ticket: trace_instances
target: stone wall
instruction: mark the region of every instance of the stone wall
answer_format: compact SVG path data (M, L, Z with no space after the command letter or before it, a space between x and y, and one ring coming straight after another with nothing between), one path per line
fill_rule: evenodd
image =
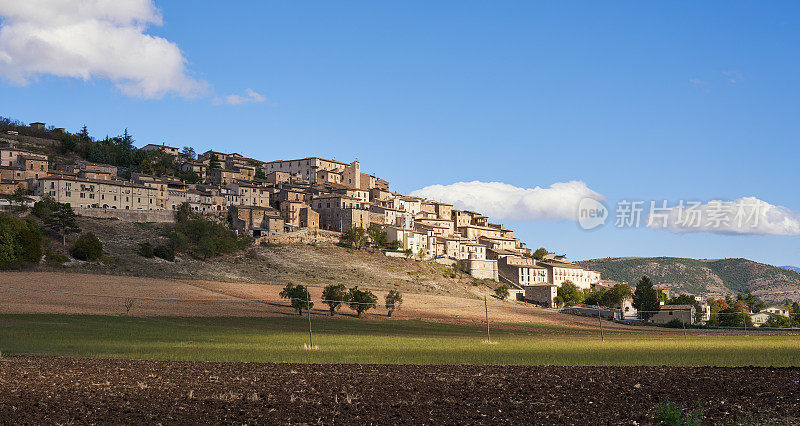
M76 208L74 210L77 215L88 217L114 219L131 222L175 223L175 212L171 211L157 210L134 210L114 209L92 208Z
M255 239L255 244L295 244L299 243L303 244L320 243L336 243L340 241L341 234L339 232L314 229L303 229L298 231L275 235L262 236Z

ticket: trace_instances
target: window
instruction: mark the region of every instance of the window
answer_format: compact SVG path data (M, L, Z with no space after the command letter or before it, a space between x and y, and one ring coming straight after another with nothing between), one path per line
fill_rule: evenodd
M80 198L85 198L85 196L86 194L82 192L80 194Z
M66 191L65 196L67 197L71 197L71 193L70 191Z

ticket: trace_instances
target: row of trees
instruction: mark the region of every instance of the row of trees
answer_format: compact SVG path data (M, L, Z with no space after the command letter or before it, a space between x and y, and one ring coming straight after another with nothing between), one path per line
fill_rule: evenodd
M597 287L585 290L580 288L570 281L565 281L558 289L555 301L558 306L570 306L582 303L592 305L610 307L617 307L621 305L624 300L632 295L632 290L630 286L626 284L618 284L608 289Z
M370 309L376 308L378 299L370 290L360 290L357 286L348 289L342 284L332 284L325 287L322 294L322 303L327 304L331 317L344 305L356 312L358 317ZM280 293L280 297L289 300L291 305L301 316L304 309L310 310L314 305L308 288L302 285L295 285L289 282ZM403 301L401 293L395 290L390 290L384 300L384 305L388 312L390 318L392 313L401 306Z
M400 246L400 242L396 240L389 243L386 232L382 231L380 227L375 224L371 224L368 228L358 227L352 227L342 233L342 243L354 249L362 249L368 245L372 247L380 249L397 250ZM409 255L414 253L408 253Z

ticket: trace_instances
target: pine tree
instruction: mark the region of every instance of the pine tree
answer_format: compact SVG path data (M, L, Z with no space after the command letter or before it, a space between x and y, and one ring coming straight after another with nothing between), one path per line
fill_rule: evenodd
M657 292L653 287L651 280L647 276L643 276L637 284L636 289L633 294L633 305L640 313L640 318L647 320L654 315L654 313L660 309Z

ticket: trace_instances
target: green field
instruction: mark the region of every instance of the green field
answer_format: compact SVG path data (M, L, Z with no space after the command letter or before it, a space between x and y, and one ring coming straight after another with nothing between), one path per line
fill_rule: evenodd
M106 316L51 315L0 315L0 351L4 354L60 355L86 357L209 361L448 364L462 363L485 364L572 365L633 365L800 366L800 335L691 333L685 338L681 332L607 332L602 343L597 331L526 324L503 324L492 332L493 344L485 344L485 328L402 320L395 321L318 317L313 317L315 351L303 349L308 340L308 325L305 318L295 317L266 318L151 318Z

